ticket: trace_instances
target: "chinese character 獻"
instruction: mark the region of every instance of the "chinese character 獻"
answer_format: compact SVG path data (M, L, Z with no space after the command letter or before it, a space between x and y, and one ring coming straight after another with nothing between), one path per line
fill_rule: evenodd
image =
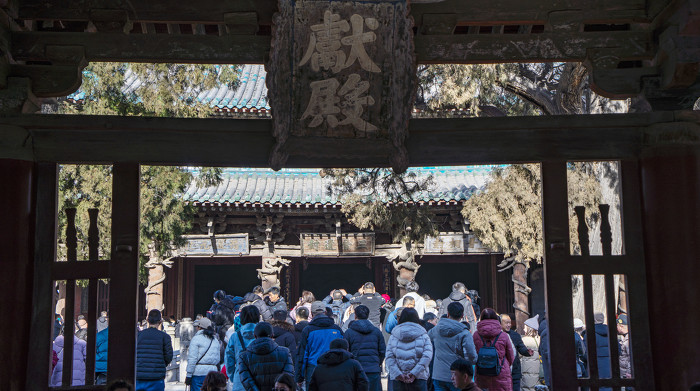
M345 61L346 57L345 53L341 50L341 32L348 32L350 28L348 22L344 20L340 20L340 15L331 13L331 11L326 11L324 15L324 23L311 26L311 33L310 42L306 52L299 65L301 66L305 64L310 60L312 69L318 72L321 66L326 70L331 69L336 73L345 68Z
M350 17L350 24L345 20L341 20L339 14L334 14L329 10L324 13L323 23L310 26L311 31L308 48L298 66L302 66L309 62L313 70L317 72L322 68L326 70L331 70L336 73L351 66L357 60L363 69L370 72L381 72L380 68L371 60L363 44L376 41L376 35L373 31L365 32L364 28L365 24L370 30L376 30L379 24L376 18L364 18L356 13ZM348 57L342 49L342 45L350 46L350 54ZM349 32L352 24L352 34L341 38L341 33Z

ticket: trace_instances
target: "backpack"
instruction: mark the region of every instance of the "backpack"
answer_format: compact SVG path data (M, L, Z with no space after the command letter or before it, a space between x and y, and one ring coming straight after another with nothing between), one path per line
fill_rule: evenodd
M481 349L479 350L476 364L477 374L485 376L498 376L500 373L505 358L499 362L498 352L495 345L501 334L500 332L489 345L485 342L482 336L480 335L483 345Z

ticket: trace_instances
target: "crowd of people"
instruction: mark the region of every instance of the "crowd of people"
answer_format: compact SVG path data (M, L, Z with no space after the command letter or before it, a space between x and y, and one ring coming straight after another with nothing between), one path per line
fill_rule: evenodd
M405 295L395 300L378 293L370 281L351 294L344 289L335 289L320 301L312 293L305 290L296 304L289 309L277 286L264 291L259 285L243 297L231 296L220 290L215 292L211 308L194 322L195 332L188 345L185 383L192 390L277 391L301 390L306 391L382 391L382 376L387 377L387 390L392 391L429 391L482 390L494 391L545 390L550 386L548 330L545 317L536 316L525 322L522 337L515 329L514 319L489 308L479 309L477 292L468 290L463 283L455 282L450 296L438 301L420 293L416 282L407 283ZM165 386L166 368L173 358L173 350L170 336L161 330L163 321L160 311L151 310L137 338L136 390L163 390ZM604 314L595 314L596 363L600 377L610 377L610 352ZM88 328L84 318L77 321L73 347L73 385L84 385L86 344L82 330ZM105 384L108 334L108 315L104 312L98 321L95 374L97 384ZM616 319L622 377L631 377L627 315L622 314ZM578 376L588 377L587 334L582 321L574 319L574 330ZM59 333L54 340L54 364L51 385L60 386L62 377L63 334Z

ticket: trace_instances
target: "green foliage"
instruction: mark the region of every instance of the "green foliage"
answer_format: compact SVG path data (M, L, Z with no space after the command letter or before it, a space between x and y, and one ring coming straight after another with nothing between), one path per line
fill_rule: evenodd
M441 64L424 66L419 69L419 94L417 106L427 111L440 112L440 117L448 114L446 110L463 110L478 115L481 107L486 106L496 107L506 115L534 115L540 113L537 107L513 94L507 92L504 87L510 79L514 78L518 74L519 68L518 64L488 64L468 65Z
M347 217L349 222L362 229L386 232L390 233L394 242L410 242L421 243L426 236L436 235L437 231L432 222L435 214L428 208L422 207L415 202L417 197L421 192L428 191L434 183L432 176L420 178L414 172L408 171L402 174L395 174L392 169L379 168L363 169L325 169L321 171L321 176L330 175L334 180L327 190L332 194L338 194L342 205L342 211Z
M513 261L525 263L528 267L531 261L541 262L543 256L542 227L541 180L540 167L536 164L523 164L494 169L490 182L482 192L473 196L465 202L462 212L463 216L469 220L471 229L479 240L486 246L496 251L502 251L506 258L512 257ZM601 198L600 184L594 174L594 165L600 163L576 163L568 165L569 218L570 238L574 255L580 253L577 234L577 220L573 210L574 206L582 205L586 207L587 225L592 226L599 218L597 208Z
M59 108L59 112L88 115L154 116L171 117L206 117L213 113L212 109L193 98L200 92L222 84L235 85L239 68L232 66L223 66L188 64L150 64L92 63L85 70L81 90L87 98L76 104L64 99ZM163 260L173 255L173 247L182 243L182 235L189 231L194 210L181 201L180 197L189 183L195 179L199 185L212 186L221 182L221 168L198 168L196 177L188 168L165 166L144 166L141 173L140 278L142 283L146 281L147 271L143 266L152 254ZM59 259L65 259L65 229L66 225L65 208L77 207L76 223L78 234L78 260L88 258L87 235L89 225L87 208L99 208L98 226L100 237L99 253L101 259L111 258L110 233L112 186L112 166L86 165L66 165L59 168ZM136 74L141 82L138 88L127 90L124 85L127 69Z
M213 114L213 109L195 99L198 93L223 84L233 87L237 84L238 67L227 66L191 64L91 63L83 72L83 83L80 89L87 97L77 105L65 99L59 107L59 113L105 115L175 117L206 117ZM128 70L137 75L140 83L136 89L125 90L125 76Z

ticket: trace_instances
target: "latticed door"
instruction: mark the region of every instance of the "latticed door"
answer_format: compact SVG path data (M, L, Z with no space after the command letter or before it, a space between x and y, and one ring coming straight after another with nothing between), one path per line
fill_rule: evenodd
M606 205L600 206L602 255L590 255L588 249L589 233L585 223L583 207L577 207L578 238L582 249L580 255L572 255L570 249L569 207L567 181L567 161L559 160L542 162L543 208L547 309L553 390L620 390L624 387L632 387L636 390L654 390L649 330L645 267L642 236L639 172L637 160L624 160L619 162L621 197L622 252L615 256L611 250L611 235ZM583 374L577 375L577 350L575 346L572 281L582 281L586 337ZM618 324L627 323L629 341L618 341ZM627 349L628 342L631 368L626 376L625 361L619 359ZM594 296L594 290L604 290Z

